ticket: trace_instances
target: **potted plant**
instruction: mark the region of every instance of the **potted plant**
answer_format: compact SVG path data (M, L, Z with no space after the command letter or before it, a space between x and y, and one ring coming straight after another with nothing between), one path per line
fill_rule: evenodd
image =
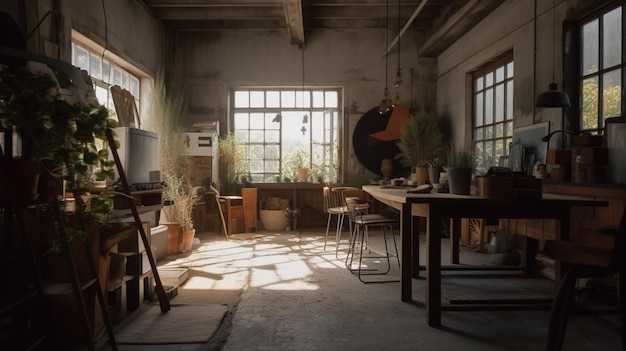
M164 194L164 204L159 223L168 226L168 245L167 250L168 254L177 254L183 251L183 242L185 234L193 229L193 223L191 219L193 205L192 201L196 194L191 194L185 181L188 177L187 173L189 169L185 155L184 135L180 131L185 108L182 92L172 95L167 92L163 72L160 72L155 80L150 98L150 105L145 124L146 129L153 131L158 134L158 151L159 165L165 185Z
M308 152L303 149L299 148L288 154L284 158L283 166L283 170L282 174L285 179L291 179L295 180L297 179L301 182L305 182L308 180L309 166L309 156Z
M447 171L449 186L449 190L451 194L466 195L470 195L472 177L474 165L474 158L471 152L458 148L455 144L450 143L447 150L446 165L447 163L446 171Z
M436 113L421 110L416 113L411 115L401 130L400 138L397 144L401 152L395 156L404 166L408 166L415 169L417 185L425 184L428 180L428 165L440 156L443 143L443 135L439 127L436 115Z
M515 248L515 234L507 228L509 227L501 225L489 231L490 241L488 247L488 252L491 256L491 260L492 264L500 266L518 266L521 262L521 256Z
M218 147L218 153L220 168L221 178L225 180L220 188L220 193L227 195L235 195L236 191L236 184L239 178L240 177L247 174L249 169L246 159L246 148L234 133L230 132L220 136Z

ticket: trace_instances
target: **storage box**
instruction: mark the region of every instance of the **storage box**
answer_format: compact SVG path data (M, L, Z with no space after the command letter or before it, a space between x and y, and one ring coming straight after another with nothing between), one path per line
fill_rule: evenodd
M608 151L607 147L599 147L577 147L573 148L572 153L572 159L574 163L578 163L582 166L603 165L608 164Z
M557 165L555 164L562 165L566 165L571 164L572 160L572 150L556 149L548 149L547 156L546 164Z
M150 263L146 252L142 252L144 253L128 255L126 257L126 275L141 275L146 273L151 270Z
M478 196L486 198L541 198L542 194L541 179L530 177L505 177L479 176L477 179L477 192Z
M151 246L154 259L158 261L167 257L167 226L163 225L159 225L150 229L151 242Z

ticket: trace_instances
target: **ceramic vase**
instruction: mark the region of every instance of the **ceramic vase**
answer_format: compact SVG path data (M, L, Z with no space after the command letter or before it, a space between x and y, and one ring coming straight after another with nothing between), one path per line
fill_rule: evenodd
M383 158L381 161L381 173L384 179L390 179L393 173L394 168L393 164L393 160L390 158Z

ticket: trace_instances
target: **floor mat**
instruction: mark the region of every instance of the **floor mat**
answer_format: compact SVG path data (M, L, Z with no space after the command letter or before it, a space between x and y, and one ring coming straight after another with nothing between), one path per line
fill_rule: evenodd
M250 240L263 237L265 236L263 234L253 233L236 233L228 236L228 239L235 240Z
M136 311L129 319L122 322L115 336L118 344L171 344L204 343L209 341L221 323L228 309L227 305L209 304L205 305L199 304L171 305L171 309L167 313L162 313L158 304L144 307L145 311Z

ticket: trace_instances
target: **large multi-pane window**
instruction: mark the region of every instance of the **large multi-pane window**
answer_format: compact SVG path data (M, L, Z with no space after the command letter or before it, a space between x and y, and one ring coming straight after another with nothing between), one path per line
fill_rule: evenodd
M478 172L484 172L490 167L498 164L501 156L509 156L509 145L512 141L513 125L513 89L514 67L512 53L498 59L473 73L472 77L473 89L473 139L474 153L478 163L477 168Z
M338 177L339 131L341 96L340 89L235 89L231 91L233 130L238 141L244 144L246 152L246 161L249 166L249 173L244 175L254 182L264 183L288 180L297 181L295 170L298 166L309 168L309 180L315 181L336 182Z
M622 84L625 62L624 58L623 31L623 17L624 5L603 12L581 23L579 28L580 52L580 77L579 86L581 99L580 104L580 131L600 132L603 128L605 119L622 115L622 97L623 91Z
M117 85L123 89L127 90L133 95L137 108L140 109L140 81L139 77L128 70L121 67L123 63L116 60L120 60L109 55L103 55L104 48L99 48L98 45L92 42L87 43L85 39L81 41L75 40L72 41L72 64L82 69L87 71L93 82L96 96L99 102L107 107L110 111L115 112L115 109L111 94L110 87ZM128 66L128 64L123 65Z

